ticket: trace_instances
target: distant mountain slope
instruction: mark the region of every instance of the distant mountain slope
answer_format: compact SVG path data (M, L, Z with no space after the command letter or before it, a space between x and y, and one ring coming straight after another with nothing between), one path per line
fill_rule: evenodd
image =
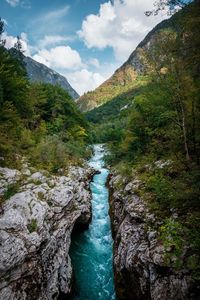
M77 104L82 111L89 111L104 104L109 101L121 95L134 88L138 88L140 82L139 77L145 74L145 69L146 67L142 59L144 51L149 48L153 42L156 33L163 29L172 28L176 31L180 30L179 29L177 19L181 16L182 12L181 10L169 19L163 21L157 25L154 29L150 31L144 39L137 47L132 53L126 62L106 81L96 89L94 91L86 93L77 100Z
M59 85L71 95L73 99L77 99L79 96L77 92L73 89L65 77L44 65L36 61L29 57L24 56L23 60L29 77L32 82L38 82L49 83L53 85Z
M137 75L133 68L127 65L128 66L124 66L116 71L112 77L106 81L96 89L94 91L90 92L87 93L80 97L77 101L78 106L81 111L88 111L100 106L110 100L116 97L122 93L122 91L125 92L137 85L136 79Z
M16 49L12 48L9 51L11 55L22 61L23 64L27 72L29 78L31 82L34 82L49 83L53 85L57 85L61 86L64 90L66 90L73 99L75 99L79 98L79 94L74 90L65 77L61 75L55 71L44 65L36 61L31 58L26 56L21 53L19 55L19 53Z

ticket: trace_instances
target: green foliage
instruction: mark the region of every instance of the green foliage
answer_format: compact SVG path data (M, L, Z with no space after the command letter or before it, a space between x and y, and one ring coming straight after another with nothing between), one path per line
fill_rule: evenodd
M120 141L123 133L123 128L124 120L120 118L120 119L113 122L112 121L100 124L95 126L96 125L92 125L91 128L91 139L93 143L106 143L112 141Z
M171 218L168 219L167 218L164 225L160 227L161 239L163 242L166 251L165 252L165 257L166 261L168 264L170 263L176 267L181 267L183 263L181 260L181 256L183 253L183 243L184 229L182 225L178 222L174 220Z
M31 219L30 223L27 224L27 229L28 229L30 233L37 231L38 227L37 220L35 219Z
M0 198L0 204L2 204L7 200L9 199L19 191L19 185L18 183L15 183L8 185L6 190L2 196Z
M85 94L78 99L77 103L81 111L88 111L100 106L113 100L119 97L124 93L128 92L133 89L137 89L141 84L141 78L137 77L136 73L132 67L128 64L126 64L121 68L116 71L112 77L105 82L94 91L89 92Z
M154 197L154 201L159 204L161 210L162 209L169 209L170 207L170 205L173 200L173 189L171 184L167 177L165 176L160 172L156 172L156 174L154 175L149 176L146 183L146 188L147 192L149 192L153 193Z
M200 41L198 30L200 26L200 6L195 0L192 5L187 6L184 10L176 15L168 22L169 28L163 29L162 24L153 31L154 35L149 47L142 52L148 78L140 79L140 85L134 86L129 82L128 89L121 87L120 93L113 97L107 96L109 102L85 114L89 121L95 124L92 134L94 141L103 142L108 142L110 152L107 157L107 163L113 166L125 177L134 178L136 173L142 184L137 192L146 202L149 207L164 223L161 229L161 237L166 247L167 259L170 264L175 267L183 267L185 263L192 271L195 278L199 277L199 252L200 247L199 232L199 224L200 174L200 103L199 99L200 87L199 71L200 67L200 57L199 53ZM110 80L104 85L100 87L108 96ZM186 247L189 259L182 261L182 255ZM155 161L170 162L164 166L157 165ZM178 217L175 221L172 216L175 211ZM112 85L109 93L112 94ZM121 109L127 105L127 109ZM97 92L98 101L100 98Z
M42 201L46 200L45 199L44 194L43 192L38 192L37 194L39 199Z
M0 79L1 85L3 92L4 102L8 101L13 104L17 112L21 114L23 117L30 112L29 102L26 97L26 91L28 83L25 70L24 69L20 62L12 57L5 48L1 46L0 49ZM1 101L0 105L4 104Z
M57 168L61 167L60 164L64 160L66 159L66 153L65 149L64 144L62 141L60 144L60 139L56 136L47 136L42 139L41 140L33 150L32 157L32 161L37 163L42 166L46 164L47 168L52 168L54 165L56 169Z
M194 218L189 227L185 225L187 225L189 220L183 225L180 220L175 220L171 218L166 218L164 224L159 228L160 234L160 238L162 241L165 248L165 257L166 263L171 265L178 269L182 267L187 267L192 270L193 278L199 280L200 278L200 267L199 261L200 263L199 252L200 245L199 232L199 218L198 220L198 224L193 224L196 222ZM189 249L189 255L185 257L184 254L185 249Z
M84 117L78 110L75 103L71 98L68 93L58 86L53 86L50 84L34 83L30 84L27 79L25 70L21 64L19 55L15 52L13 57L2 45L0 48L0 146L0 156L5 157L7 164L13 165L13 159L15 162L15 154L27 155L32 163L41 167L54 171L71 163L79 161L88 154L86 148L87 144L90 139L88 131L88 125Z
M22 149L28 149L33 146L35 145L35 141L32 133L30 129L24 128L21 131L20 145Z
M134 97L138 94L140 90L138 87L145 86L148 81L148 76L141 76L134 80L134 85L133 83L134 88L132 88L127 92L123 92L123 88L121 85L121 94L97 108L93 109L93 110L86 113L86 117L88 121L92 123L91 126L91 139L93 143L104 143L116 141L120 142L122 138L124 129L127 125L127 122L130 108L133 106L134 101Z
M96 108L86 113L86 116L87 120L93 123L102 123L106 122L110 120L110 118L117 117L119 116L122 111L127 109L131 107L133 102L134 97L137 93L138 92L138 88L133 88L135 89L131 89L127 92L125 94L122 90L120 95L110 101L107 102L99 107ZM142 77L141 79L137 81L142 85L142 84L144 80Z

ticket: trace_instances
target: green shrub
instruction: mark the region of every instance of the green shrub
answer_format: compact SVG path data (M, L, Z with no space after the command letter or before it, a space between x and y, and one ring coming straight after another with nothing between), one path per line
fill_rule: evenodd
M48 170L52 171L56 171L60 168L68 164L68 156L67 147L66 145L59 137L54 135L55 136L50 136L44 137L41 141L33 150L31 154L32 154L30 158L33 164L34 164Z
M161 173L163 172L156 172L155 174L149 175L149 176L146 183L146 188L147 192L152 192L155 200L160 206L160 207L165 209L169 209L174 196L174 192L171 184L167 177L166 177Z
M37 231L38 227L37 220L35 219L31 219L30 223L28 224L27 225L27 229L28 229L30 233Z
M7 200L9 199L16 194L19 190L19 185L18 183L15 183L11 184L7 186L7 190L4 193L0 198L0 204L2 204Z
M181 259L181 255L183 254L183 238L185 230L185 229L179 222L174 220L171 218L168 219L167 218L164 225L160 227L160 236L165 248L165 256L166 262L173 265L173 266L178 268L182 266L183 262Z
M19 145L23 148L21 149L27 149L35 145L34 137L32 132L31 131L31 130L24 128L21 132L21 145Z

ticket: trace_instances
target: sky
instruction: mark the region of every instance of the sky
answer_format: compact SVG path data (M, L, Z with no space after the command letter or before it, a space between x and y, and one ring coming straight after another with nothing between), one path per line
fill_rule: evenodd
M4 36L7 40L6 47L12 47L16 40L16 35L20 36L23 44L24 54L31 57L39 62L44 64L56 71L65 76L74 89L81 95L86 92L94 89L110 77L117 68L127 60L130 55L139 43L152 28L162 20L168 17L166 13L160 14L157 16L146 17L144 12L153 9L154 0L147 0L143 1L139 0L76 0L0 0L0 17L5 21L5 29Z

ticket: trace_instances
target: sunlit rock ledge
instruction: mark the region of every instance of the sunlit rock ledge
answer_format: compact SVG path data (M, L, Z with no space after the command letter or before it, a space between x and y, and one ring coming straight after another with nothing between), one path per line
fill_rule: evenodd
M91 195L89 186L94 170L86 165L83 167L73 167L69 168L67 176L52 176L47 171L33 173L33 169L29 168L26 163L21 171L4 168L0 168L0 192L1 196L8 192L11 186L18 186L17 192L8 199L1 205L0 218L0 298L5 300L9 299L35 299L39 300L52 299L57 299L60 293L65 295L70 294L72 281L72 268L70 258L68 254L71 241L71 232L75 223L81 223L84 227L88 225L91 219Z
M187 300L191 299L195 300L199 298L198 288L191 276L191 272L186 267L178 270L172 267L165 259L166 251L170 253L171 249L165 249L159 234L158 229L162 224L162 220L158 220L155 214L151 213L143 200L136 195L136 191L140 188L143 183L136 178L131 181L128 181L120 175L116 173L110 176L108 184L110 191L110 212L114 244L114 269L116 292L118 300L156 300L160 299L165 300ZM184 255L188 255L186 250ZM172 217L176 218L175 213Z

